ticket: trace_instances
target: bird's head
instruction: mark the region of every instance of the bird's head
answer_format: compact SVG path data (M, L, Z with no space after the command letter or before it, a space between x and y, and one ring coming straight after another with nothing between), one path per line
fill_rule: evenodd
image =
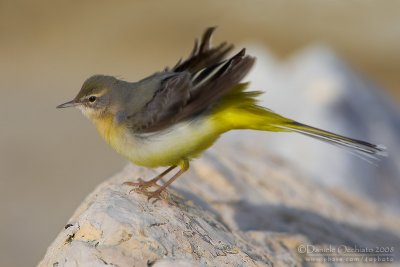
M93 120L109 114L113 112L113 108L117 99L116 95L118 94L120 81L112 76L96 75L87 79L82 86L82 88L74 99L56 107L59 108L76 107L80 109L84 115Z

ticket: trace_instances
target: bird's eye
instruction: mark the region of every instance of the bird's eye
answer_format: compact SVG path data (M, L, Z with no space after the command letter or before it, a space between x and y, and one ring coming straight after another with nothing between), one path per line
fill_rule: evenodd
M90 100L88 101L92 103L96 101L97 97L95 96L91 96L87 99Z

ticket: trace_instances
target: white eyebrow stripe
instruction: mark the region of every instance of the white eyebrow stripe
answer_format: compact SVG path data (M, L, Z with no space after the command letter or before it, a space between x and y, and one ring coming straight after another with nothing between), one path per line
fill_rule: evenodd
M90 94L84 97L86 99L87 99L92 96L99 97L103 96L105 94L106 90L107 89L102 89L104 90L99 91L101 92Z

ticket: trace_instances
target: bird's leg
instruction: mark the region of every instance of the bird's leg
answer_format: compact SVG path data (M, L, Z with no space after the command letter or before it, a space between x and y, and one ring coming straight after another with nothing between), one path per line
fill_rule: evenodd
M162 186L160 188L153 192L147 192L145 193L147 196L149 201L152 198L160 198L160 195L163 190L164 190L177 179L181 175L188 170L189 166L189 162L186 160L184 160L180 165L180 170L172 177Z
M145 189L154 185L167 174L178 166L175 165L170 167L163 172L152 179L148 181L143 181L140 177L138 180L140 181L136 182L124 182L123 184L125 185L137 187Z

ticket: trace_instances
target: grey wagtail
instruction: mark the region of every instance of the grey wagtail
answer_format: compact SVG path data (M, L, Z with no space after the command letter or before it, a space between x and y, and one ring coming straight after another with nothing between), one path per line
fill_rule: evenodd
M248 84L240 82L253 66L255 59L245 54L245 48L230 58L226 56L234 47L225 42L215 47L211 46L210 40L215 28L207 28L199 44L196 39L193 50L187 59L179 61L175 66L156 73L137 82L129 82L118 79L112 76L96 75L87 79L74 99L58 106L57 108L76 107L96 125L98 131L108 144L134 164L151 168L164 166L169 168L149 181L127 182L125 183L135 187L150 198L158 198L161 192L189 168L189 162L198 156L218 139L220 135L231 130L248 129L277 132L295 132L337 145L374 158L385 153L384 147L366 142L349 138L300 123L277 114L270 110L257 104L257 98L262 92L246 90ZM148 189L168 173L178 167L179 171L163 185L153 192Z

